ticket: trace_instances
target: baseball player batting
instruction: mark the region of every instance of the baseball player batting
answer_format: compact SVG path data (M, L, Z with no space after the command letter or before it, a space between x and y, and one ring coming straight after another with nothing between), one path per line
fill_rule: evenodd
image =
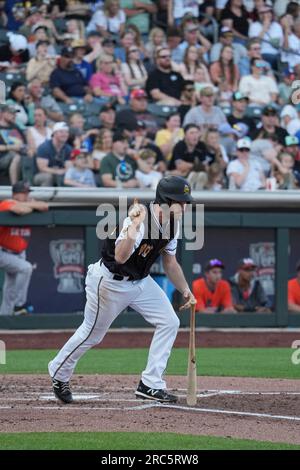
M87 350L101 342L111 324L121 312L129 306L141 314L147 322L156 327L150 348L147 364L135 393L136 397L164 402L177 402L177 397L167 391L163 376L179 326L179 320L167 296L149 274L151 267L157 258L162 254L165 273L174 285L184 296L185 302L181 309L189 307L196 302L176 258L176 251L180 220L187 204L192 202L191 187L184 178L177 176L169 176L161 179L157 187L155 200L146 207L135 201L123 223L122 229L117 225L115 239L108 237L104 243L101 260L89 266L86 281L86 303L83 323L51 362L48 367L55 396L65 403L71 403L73 399L69 382L78 361ZM146 227L145 216L148 222Z

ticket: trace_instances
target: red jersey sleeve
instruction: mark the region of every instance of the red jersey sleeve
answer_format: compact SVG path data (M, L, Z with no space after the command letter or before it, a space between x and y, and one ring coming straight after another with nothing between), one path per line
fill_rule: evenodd
M292 280L288 281L288 303L291 304L297 304L296 295L295 295L296 293L295 286L293 278Z
M205 308L205 304L203 300L202 295L201 289L202 279L198 279L194 281L193 280L192 286L193 296L194 294L197 303L196 304L196 309L197 311L202 310Z
M5 200L0 202L0 212L9 211L10 211L12 207L16 204L16 201L14 200Z

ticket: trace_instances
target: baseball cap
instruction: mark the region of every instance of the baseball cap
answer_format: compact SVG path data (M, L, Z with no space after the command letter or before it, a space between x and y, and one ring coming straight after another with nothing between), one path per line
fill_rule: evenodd
M232 29L226 26L222 27L220 30L220 34L222 35L229 34L233 35L233 33Z
M71 152L70 156L71 160L75 160L78 156L82 155L86 155L87 154L87 150L85 148L82 148L78 149L73 149Z
M251 146L251 139L247 137L246 137L239 139L237 142L237 149L240 149L245 148L250 150Z
M20 34L17 34L10 32L6 34L9 38L9 41L10 45L14 50L18 51L22 50L26 50L28 48L28 44L27 40L24 36Z
M243 258L238 261L238 267L239 269L243 269L251 267L256 268L257 266L252 258L248 257L250 258Z
M225 267L222 261L218 259L210 259L206 264L205 266L205 270L206 272L214 268L220 268L224 270L225 268Z
M113 134L113 143L115 142L127 140L127 139L124 135L122 131L119 130L117 131Z
M282 118L286 116L288 116L292 119L297 119L298 115L296 108L294 106L287 104L289 105L285 105L281 111L280 116L280 118Z
M57 131L64 130L69 131L69 127L66 122L58 122L53 126L52 131L52 135Z
M133 89L130 94L130 99L137 99L146 98L147 96L145 90L141 89Z
M60 56L63 57L73 58L74 56L74 51L72 47L63 47L61 51Z
M16 113L21 111L18 109L13 105L5 104L4 102L4 104L0 104L0 111L3 112L7 112Z
M291 146L297 145L298 146L299 144L299 140L297 136L295 136L289 135L285 137L285 145L286 147Z
M202 88L200 92L200 96L213 96L215 94L214 89L212 86L206 86Z
M87 48L87 44L85 40L83 39L75 39L71 44L71 46L73 49L78 48Z
M276 108L273 104L269 104L265 106L262 111L262 115L276 115L278 113L277 106Z
M237 90L234 94L233 92L233 97L232 95L233 101L238 101L245 100L249 101L249 98L245 95L238 91Z
M95 30L88 32L87 37L88 38L97 36L98 37L102 38L102 37L101 33Z
M111 110L111 109L116 110L116 106L114 102L109 102L105 104L101 107L100 112L100 113L103 112Z
M48 30L48 28L44 25L39 23L35 25L31 28L31 31L33 34L40 29L42 29L47 32Z
M239 132L235 129L227 122L220 125L218 129L221 135L232 134L238 137L240 137L240 136Z
M103 40L102 45L103 47L108 46L114 46L116 45L116 41L114 39L110 38L107 38Z
M14 194L21 193L28 193L31 191L29 183L24 181L20 181L16 183L12 186L12 193L16 193Z

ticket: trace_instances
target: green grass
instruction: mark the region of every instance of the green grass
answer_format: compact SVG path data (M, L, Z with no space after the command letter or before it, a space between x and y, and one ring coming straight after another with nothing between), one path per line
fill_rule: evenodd
M300 379L300 366L293 365L291 361L292 350L287 348L205 348L197 350L197 365L198 375L248 377L283 378ZM76 373L83 374L140 374L144 368L147 360L148 349L92 349L79 362ZM51 350L17 350L15 351L7 351L7 365L0 365L0 374L17 373L47 373L47 364L55 355L57 351ZM173 349L167 370L168 375L185 375L187 368L187 349Z
M300 445L293 445L289 444L227 438L206 436L185 435L169 433L103 432L80 432L64 433L56 432L46 433L42 432L40 433L10 433L0 434L0 450L300 450Z

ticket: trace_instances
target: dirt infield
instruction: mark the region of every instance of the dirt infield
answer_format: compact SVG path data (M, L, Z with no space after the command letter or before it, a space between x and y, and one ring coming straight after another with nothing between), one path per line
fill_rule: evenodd
M237 332L211 331L198 331L196 334L196 343L197 347L290 347L293 341L300 338L300 333L296 332L245 332L241 331ZM73 333L71 332L24 332L21 331L12 333L0 333L0 339L4 341L8 350L17 349L60 349ZM125 329L123 332L110 330L107 334L99 347L104 348L149 348L154 331L134 331L127 332ZM175 343L175 347L187 347L188 343L188 331L179 331Z
M61 431L109 431L172 432L188 434L221 436L300 444L300 392L299 381L283 379L269 379L210 377L198 377L198 401L196 407L188 408L185 401L186 389L186 377L168 377L169 388L179 395L179 402L175 405L166 405L135 399L134 393L139 377L133 376L73 376L72 385L75 400L72 405L61 405L52 395L48 376L4 375L0 377L1 404L0 409L0 432Z

